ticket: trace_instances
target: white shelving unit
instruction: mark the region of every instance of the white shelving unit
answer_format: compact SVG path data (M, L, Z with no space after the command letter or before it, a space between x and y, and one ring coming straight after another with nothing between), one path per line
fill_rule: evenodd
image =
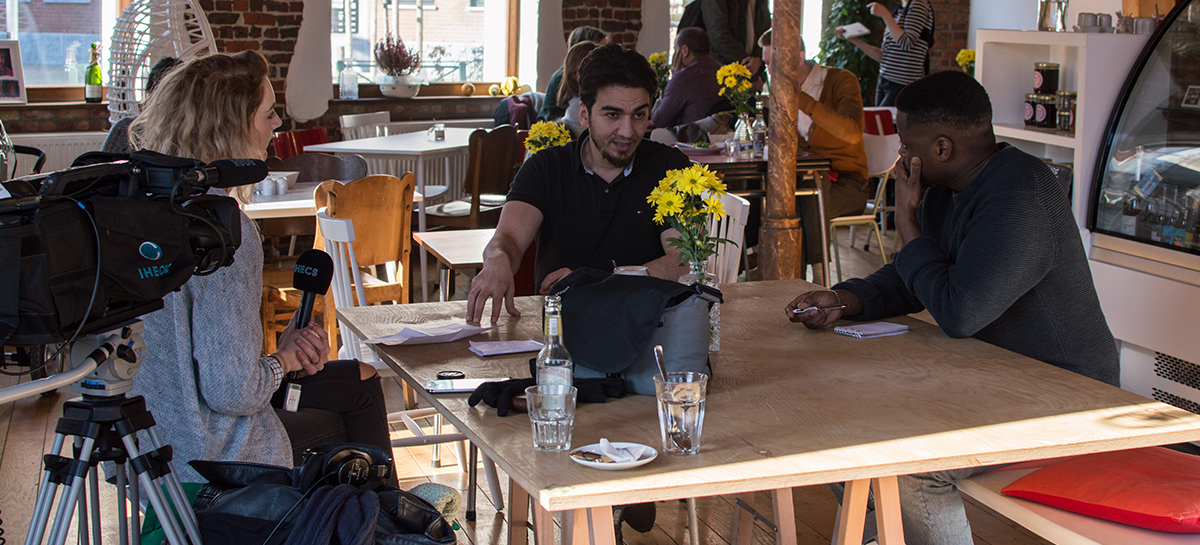
M1141 35L979 29L976 42L976 77L988 91L993 107L994 130L998 138L1036 156L1074 164L1073 209L1079 228L1083 230L1086 222L1091 181L1096 158L1108 118L1124 80L1149 36ZM1026 128L1023 122L1025 95L1033 92L1034 65L1038 62L1054 62L1060 65L1059 90L1078 91L1075 134L1048 129Z

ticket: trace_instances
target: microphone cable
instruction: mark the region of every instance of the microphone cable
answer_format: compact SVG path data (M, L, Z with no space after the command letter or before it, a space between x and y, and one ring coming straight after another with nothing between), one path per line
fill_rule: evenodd
M291 515L309 496L318 487L324 483L326 479L337 474L337 470L323 475L315 482L310 487L302 496L285 514L275 526L263 542L263 545L269 544L271 539L280 528L284 522L288 520ZM0 545L5 545L1 541Z

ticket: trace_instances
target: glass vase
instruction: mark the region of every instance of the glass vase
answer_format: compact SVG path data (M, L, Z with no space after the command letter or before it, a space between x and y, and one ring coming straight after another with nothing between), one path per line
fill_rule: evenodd
M681 275L678 281L683 284L690 285L694 283L698 283L716 288L718 287L715 277L707 272L707 260L689 261L689 272ZM710 331L710 339L709 352L715 352L720 350L720 303L715 303L711 305L709 321Z
M733 158L740 160L749 160L753 158L753 133L751 129L751 122L747 113L740 113L735 125L732 139L734 140L733 149L734 149Z

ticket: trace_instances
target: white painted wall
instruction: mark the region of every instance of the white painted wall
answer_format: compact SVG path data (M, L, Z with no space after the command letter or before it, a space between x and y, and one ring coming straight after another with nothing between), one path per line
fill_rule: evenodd
M1039 0L971 0L971 9L969 23L968 48L975 48L976 30L981 28L992 29L1037 30L1039 4ZM1067 22L1068 30L1074 25L1080 12L1115 13L1122 9L1122 0L1071 0L1068 5Z
M651 53L669 51L673 48L669 38L670 18L668 2L660 0L642 0L642 28L639 34L636 50L643 55L648 57Z

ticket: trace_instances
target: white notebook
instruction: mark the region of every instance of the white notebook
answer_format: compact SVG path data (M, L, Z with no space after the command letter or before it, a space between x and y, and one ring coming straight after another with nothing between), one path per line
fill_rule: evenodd
M908 331L908 326L904 325L887 322L877 322L848 326L840 326L833 329L836 333L862 339L903 334Z

